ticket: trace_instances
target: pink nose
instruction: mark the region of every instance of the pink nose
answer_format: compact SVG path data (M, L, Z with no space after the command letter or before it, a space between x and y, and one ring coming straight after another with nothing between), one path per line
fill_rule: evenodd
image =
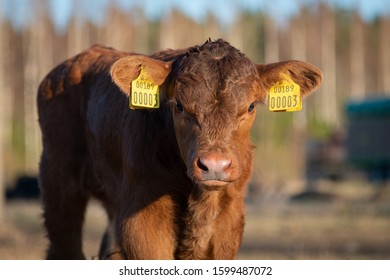
M203 180L226 180L230 177L232 166L232 160L227 158L223 158L214 154L205 156L199 157L196 163L196 167L199 168L202 174L201 176Z

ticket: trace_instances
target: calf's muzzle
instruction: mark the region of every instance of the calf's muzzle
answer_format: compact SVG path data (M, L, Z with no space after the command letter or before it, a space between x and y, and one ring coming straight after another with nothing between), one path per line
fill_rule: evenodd
M234 160L230 157L216 153L210 153L197 157L194 161L194 170L195 176L201 183L205 185L216 186L223 186L235 180L232 177L233 173L235 167Z

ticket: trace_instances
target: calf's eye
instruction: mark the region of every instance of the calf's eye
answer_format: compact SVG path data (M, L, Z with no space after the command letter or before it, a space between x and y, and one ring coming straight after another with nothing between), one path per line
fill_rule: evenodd
M176 100L176 108L178 112L183 112L184 109L183 106L180 101Z
M248 112L251 113L254 111L256 105L255 102L252 102L248 108Z

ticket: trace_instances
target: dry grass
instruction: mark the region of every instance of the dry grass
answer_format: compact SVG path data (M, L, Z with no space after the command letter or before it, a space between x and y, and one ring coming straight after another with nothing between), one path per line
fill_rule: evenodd
M242 249L238 258L247 259L390 259L390 207L383 205L365 205L359 204L347 205L343 203L319 204L291 205L275 209L263 209L262 213L250 213L247 218L247 224Z
M7 222L0 227L0 259L19 260L26 260L43 259L45 256L45 251L47 246L47 242L42 225L41 207L39 202L16 201L7 204L6 210ZM106 217L104 212L97 203L92 203L89 208L86 216L84 250L87 257L91 259L96 257L101 239L106 225Z
M351 184L331 185L324 183L319 189L334 194L337 199L331 201L318 203L314 202L289 202L285 199L271 197L250 205L248 209L246 226L243 244L237 259L390 259L390 195L384 195L381 200L373 202L369 198L374 194L373 187L362 184ZM13 202L7 204L6 211L7 222L0 226L0 259L43 259L47 243L42 226L41 211L39 202ZM93 203L89 208L85 230L84 250L87 257L91 259L97 255L100 239L106 224L105 214L97 204Z

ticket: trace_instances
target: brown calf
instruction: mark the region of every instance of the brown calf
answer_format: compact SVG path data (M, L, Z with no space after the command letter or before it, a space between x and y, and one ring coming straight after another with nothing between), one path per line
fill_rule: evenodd
M38 91L39 122L42 130L43 150L40 166L40 179L43 195L45 224L50 242L47 259L84 259L82 249L82 226L87 202L92 197L99 199L108 213L109 225L100 248L100 258L157 259L231 259L235 257L241 242L244 223L244 210L243 199L252 164L252 146L250 142L250 130L256 114L256 105L266 99L268 89L278 81L281 73L289 74L301 88L301 95L305 96L317 88L322 78L321 72L312 65L298 61L289 61L271 64L254 64L246 56L223 40L209 41L205 44L182 50L161 52L148 56L123 52L100 46L94 46L57 66L42 82ZM141 67L149 79L160 86L160 108L129 110L130 83L139 76Z

